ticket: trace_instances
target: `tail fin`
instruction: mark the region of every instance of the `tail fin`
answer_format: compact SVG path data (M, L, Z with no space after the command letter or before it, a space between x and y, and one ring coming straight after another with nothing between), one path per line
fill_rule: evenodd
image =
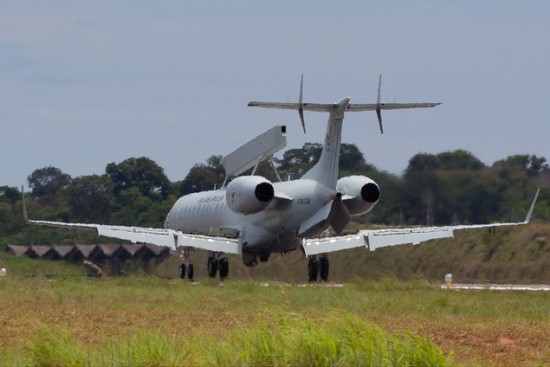
M328 187L335 189L339 170L339 160L342 128L345 110L349 107L350 97L346 97L336 104L330 113L327 124L327 128L322 152L319 161L301 178L308 179L312 179L319 182Z

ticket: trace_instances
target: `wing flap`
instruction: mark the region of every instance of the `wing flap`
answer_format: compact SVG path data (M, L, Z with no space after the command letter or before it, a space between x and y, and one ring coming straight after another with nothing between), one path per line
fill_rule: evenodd
M178 232L177 235L177 242L179 246L197 248L205 250L230 254L242 255L242 247L238 240L222 237L191 235Z
M176 250L177 244L175 239L177 235L175 231L167 229L159 229L135 227L114 226L102 225L96 225L96 228L98 235L112 238L127 240L133 243L148 243L170 248L172 250Z
M423 242L435 239L448 238L455 237L452 228L443 228L432 227L428 228L418 228L398 230L375 230L359 231L365 237L369 250L373 251L381 247L400 245L410 243L416 245Z
M331 237L312 239L304 239L302 244L306 255L308 256L338 251L358 247L367 246L363 235L359 234L345 236Z

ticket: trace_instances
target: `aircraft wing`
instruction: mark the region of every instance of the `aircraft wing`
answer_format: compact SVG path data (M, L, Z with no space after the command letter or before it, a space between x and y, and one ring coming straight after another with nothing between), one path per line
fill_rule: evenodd
M69 223L35 220L28 219L25 209L25 219L27 223L35 225L73 229L81 229L96 230L98 235L113 238L127 240L135 243L154 244L160 246L167 247L177 252L178 247L191 247L210 251L221 252L241 255L241 246L237 239L230 238L189 234L169 229L136 227L94 224Z
M531 218L540 189L536 193L526 218L523 222L501 223L431 227L398 228L394 229L382 229L362 230L353 235L321 238L315 239L304 239L302 245L307 256L364 246L373 251L378 248L406 244L412 244L416 245L423 242L435 239L454 237L454 231L461 230L514 226L528 224Z

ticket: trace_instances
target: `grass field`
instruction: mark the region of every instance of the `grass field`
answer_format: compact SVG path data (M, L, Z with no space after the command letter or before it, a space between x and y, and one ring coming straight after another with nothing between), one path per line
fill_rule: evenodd
M447 291L422 280L403 282L387 279L376 282L357 279L340 287L317 285L300 286L275 283L268 285L253 281L228 281L222 287L214 280L203 280L198 285L185 281L160 279L154 276L134 276L101 280L71 274L57 278L8 276L0 279L0 364L9 365L357 365L491 365L527 366L550 364L550 293L542 292Z

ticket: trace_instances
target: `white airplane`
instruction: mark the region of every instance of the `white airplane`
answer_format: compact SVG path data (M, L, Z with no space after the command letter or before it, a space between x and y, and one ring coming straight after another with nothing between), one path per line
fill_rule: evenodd
M299 103L250 102L249 106L257 107L298 110L305 133L303 111L327 112L329 116L323 148L319 161L299 179L273 183L263 177L254 175L237 177L219 189L186 195L178 199L167 215L164 228L150 228L29 220L24 204L24 218L30 224L47 226L96 230L98 235L128 240L134 243L148 243L167 247L182 254L184 262L180 267L180 277L193 278L192 254L195 248L208 251L208 275L214 278L218 272L221 279L227 277L229 269L226 254L240 255L244 264L250 266L267 261L271 253L282 253L302 249L309 259L308 266L309 280L328 280L329 266L327 254L334 251L363 246L371 250L381 247L410 243L416 244L433 239L452 237L455 230L527 224L532 214L538 191L524 222L458 226L363 230L353 235L339 236L353 215L361 215L371 210L379 200L380 190L376 182L366 176L353 176L338 178L341 134L345 112L376 111L382 133L381 110L386 110L435 107L440 103L380 103L380 79L377 104L352 104L349 96L336 103L326 104L302 103L303 78L302 78ZM337 235L320 237L326 233L330 226Z

